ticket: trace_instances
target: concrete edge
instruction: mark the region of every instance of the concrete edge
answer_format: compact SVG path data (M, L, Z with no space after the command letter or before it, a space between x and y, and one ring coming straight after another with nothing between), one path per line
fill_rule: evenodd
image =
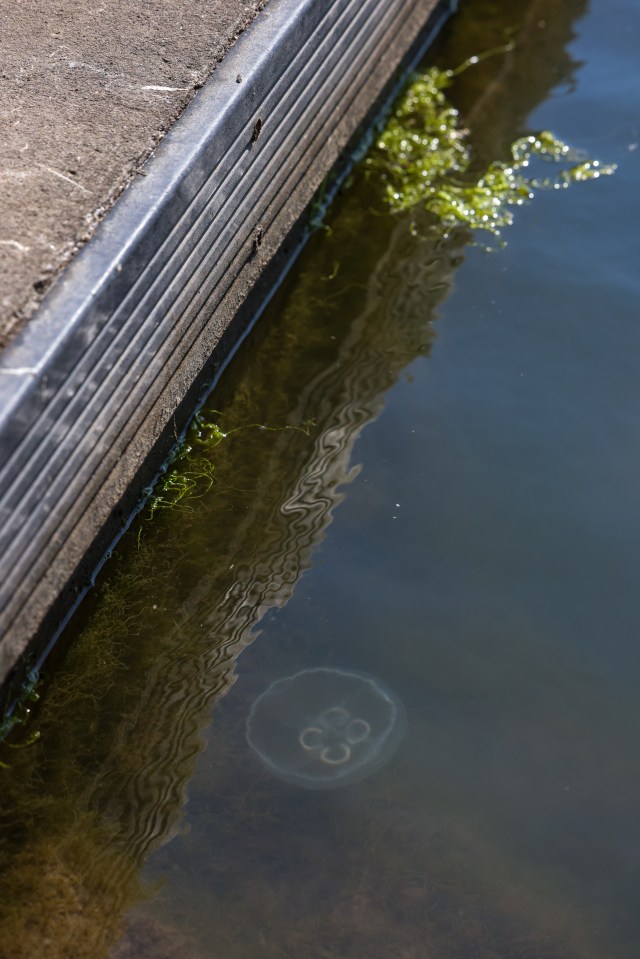
M262 299L293 250L285 243L320 183L380 96L416 39L446 15L445 3L427 0L270 0L170 131L144 169L145 175L130 187L55 286L32 321L0 358L0 684L27 650L45 646L55 634L61 617L83 587L82 580L126 519L143 484L166 454L172 438L183 428L203 379L210 379L254 317Z

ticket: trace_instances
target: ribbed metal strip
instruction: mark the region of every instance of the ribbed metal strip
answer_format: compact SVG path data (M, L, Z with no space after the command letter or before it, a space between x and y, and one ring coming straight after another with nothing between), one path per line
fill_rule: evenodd
M195 377L201 358L184 370L186 357L211 350L277 243L308 200L317 181L336 154L361 119L363 91L370 87L369 106L435 5L434 0L335 0L331 3L272 0L265 13L238 44L162 144L145 177L120 202L21 339L0 359L0 403L9 383L14 387L0 416L0 546L4 572L0 586L1 636L14 629L26 638L38 618L28 613L28 602L39 582L56 579L55 558L67 548L67 568L79 560L77 528L84 516L89 535L97 532L148 450ZM265 237L256 256L253 238L259 223ZM256 141L251 135L258 118L263 126ZM216 310L225 305L224 321L216 321Z

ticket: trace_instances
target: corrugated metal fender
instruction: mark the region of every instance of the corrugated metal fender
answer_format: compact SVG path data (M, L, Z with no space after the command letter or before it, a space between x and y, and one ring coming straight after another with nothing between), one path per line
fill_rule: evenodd
M144 169L60 279L22 335L0 356L0 684L31 644L46 645L82 587L81 582L131 510L134 494L168 450L168 435L183 428L195 386L207 368L211 372L242 333L241 309L294 227L321 182L383 91L417 37L446 14L439 0L270 0L170 131Z

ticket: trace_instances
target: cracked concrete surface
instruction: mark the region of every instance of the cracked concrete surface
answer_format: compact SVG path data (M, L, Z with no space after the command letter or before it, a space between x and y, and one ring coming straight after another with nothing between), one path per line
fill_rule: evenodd
M96 225L227 50L264 4L261 0L114 0L85 4L72 0L0 0L0 347L6 344L31 316L62 266L91 234Z

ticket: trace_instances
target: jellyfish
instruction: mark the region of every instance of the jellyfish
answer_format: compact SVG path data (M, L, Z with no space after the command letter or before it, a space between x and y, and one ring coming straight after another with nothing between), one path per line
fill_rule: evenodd
M247 741L262 763L271 773L289 783L309 789L330 789L348 785L363 779L379 769L393 757L404 735L406 723L404 709L398 697L379 680L360 672L331 668L314 668L274 681L253 703L246 724Z

